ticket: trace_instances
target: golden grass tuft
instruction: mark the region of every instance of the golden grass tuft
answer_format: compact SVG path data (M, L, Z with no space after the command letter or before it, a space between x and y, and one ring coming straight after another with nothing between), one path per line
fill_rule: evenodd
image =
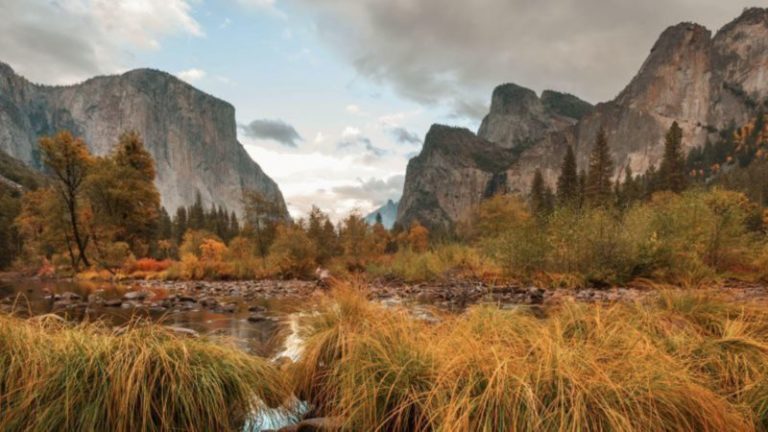
M96 430L123 431L216 431L240 430L248 417L269 407L278 407L289 398L289 389L279 371L266 360L249 355L232 346L178 336L160 326L136 322L118 334L99 324L69 325L52 315L26 320L2 315L0 319L0 413L0 431Z
M768 401L768 319L754 309L702 293L663 293L657 298L640 302L607 306L566 303L545 311L546 318L523 309L507 310L477 305L462 316L446 317L436 325L416 319L404 310L370 304L354 288L345 287L328 298L318 314L308 317L302 325L307 339L304 354L294 371L296 393L310 402L321 414L345 417L349 430L392 431L501 431L738 431L765 430Z

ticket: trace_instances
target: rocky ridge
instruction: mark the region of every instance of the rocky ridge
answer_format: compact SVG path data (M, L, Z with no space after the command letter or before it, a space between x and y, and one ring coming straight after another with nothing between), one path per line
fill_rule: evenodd
M464 172L469 161L463 154L433 156L435 152L427 148L427 139L421 154L409 162L403 196L398 214L398 221L407 225L416 218L430 227L452 226L466 217L488 189L527 193L535 170L539 167L549 185L554 185L567 146L573 146L579 167L585 167L598 130L605 127L618 175L629 165L635 173L645 172L652 164L658 166L662 156L664 134L673 121L678 121L684 132L684 150L700 147L734 124L743 124L760 110L768 108L768 8L751 8L715 33L695 23L683 23L667 28L660 36L637 74L618 96L610 101L591 107L572 96L558 104L570 108L565 113L551 108L553 95L546 92L538 99L533 91L507 83L494 90L490 112L483 121L476 137L464 136L463 140L476 146L509 148L518 151L503 169L486 170L477 166L470 178L450 172ZM432 139L431 147L451 146L449 142Z
M66 129L84 138L93 153L103 155L111 150L122 132L132 130L140 132L157 165L157 184L164 207L172 213L178 206L192 204L198 191L205 205L215 204L241 212L241 192L243 188L255 189L276 202L287 216L287 210L279 188L250 157L237 139L234 106L207 94L167 73L149 69L136 69L120 75L94 77L80 84L68 86L47 86L32 83L15 73L9 65L0 63L0 150L36 168L42 168L37 144L38 138Z

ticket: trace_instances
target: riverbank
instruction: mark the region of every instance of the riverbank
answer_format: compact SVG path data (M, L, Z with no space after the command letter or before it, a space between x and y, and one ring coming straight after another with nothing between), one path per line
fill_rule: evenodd
M768 425L768 322L765 318L766 288L758 285L731 284L699 290L667 289L649 286L600 290L564 290L570 294L513 286L488 286L456 282L450 285L342 284L332 290L310 282L265 281L255 282L181 282L135 281L119 295L122 302L141 304L117 308L133 315L157 300L137 293L166 293L164 301L196 308L210 307L204 299L218 294L245 298L230 315L243 326L257 326L262 319L247 319L252 314L270 322L277 316L271 308L248 310L249 302L260 302L262 293L279 298L291 294L305 301L291 306L290 320L281 319L280 350L256 355L238 354L253 359L279 375L275 383L291 387L261 415L308 416L329 429L410 431L427 430L465 431L526 430L764 430ZM228 340L181 332L144 321L115 327L68 323L64 320L3 318L0 314L0 329L7 333L34 331L30 337L0 337L5 357L0 353L0 377L24 376L28 355L56 356L56 363L97 364L101 370L110 370L111 351L92 347L131 346L122 359L150 353L167 343L196 357L195 349ZM107 376L77 368L62 369L56 375L100 388L146 382L146 376L110 384ZM114 414L94 408L105 400L89 399L82 387L72 387L75 404L68 408L73 415L92 416L71 421L94 421ZM180 357L162 365L210 367L211 377L230 368L220 359ZM210 430L209 418L224 421L222 404L213 404L184 425L185 430ZM224 381L216 381L219 390L195 388L193 375L184 375L192 399L195 391L230 391ZM441 312L444 302L458 308L457 298L467 299L461 313ZM243 417L231 424L220 423L216 430L240 430ZM246 421L251 430L258 431L259 408ZM16 404L12 419L24 418L24 407ZM152 430L167 430L180 424L167 417L168 423ZM153 385L147 391L165 394L162 386ZM60 408L64 402L54 397L50 403ZM508 303L488 301L495 298L514 299ZM108 341L91 347L90 339ZM151 357L167 358L162 349ZM290 345L291 355L279 354ZM34 410L53 409L39 404ZM127 425L111 423L118 430ZM31 387L24 390L36 398ZM295 398L303 402L298 411Z

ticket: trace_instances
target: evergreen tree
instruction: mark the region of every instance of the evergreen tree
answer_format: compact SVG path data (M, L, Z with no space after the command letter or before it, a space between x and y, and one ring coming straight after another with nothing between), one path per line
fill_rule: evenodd
M643 177L643 190L645 198L649 198L652 194L658 190L658 174L655 165L651 164L646 172Z
M597 138L590 157L586 181L586 197L588 202L593 205L607 205L610 201L612 193L612 183L611 178L613 174L613 163L604 129L601 128L598 133Z
M173 222L173 239L177 244L181 244L183 237L186 232L188 228L188 222L187 209L182 206L177 209Z
M282 220L282 215L279 208L275 202L271 201L259 192L254 190L243 190L243 200L245 212L245 223L247 231L252 235L256 242L257 251L264 260L268 252L269 248L274 240L278 223Z
M382 216L380 212L377 212L375 218L375 224L378 225L383 225L383 220Z
M200 230L205 228L206 222L205 211L202 203L201 194L197 190L194 204L189 208L188 213L188 229Z
M551 213L553 201L553 194L550 188L546 185L540 170L536 169L532 183L529 199L532 211L536 216L541 217Z
M665 137L665 145L663 157L659 171L658 186L658 190L669 190L678 193L683 191L686 186L686 169L685 158L682 151L682 130L675 120L671 126Z
M172 238L173 224L169 215L163 206L159 211L158 227L157 232L157 240L168 240Z
M577 171L577 166L575 156L572 147L569 145L562 163L560 174L557 181L557 200L559 205L571 205L577 202L579 190L579 181Z
M584 206L586 199L586 193L587 175L586 171L583 169L579 171L578 182L577 204L577 208L581 208Z

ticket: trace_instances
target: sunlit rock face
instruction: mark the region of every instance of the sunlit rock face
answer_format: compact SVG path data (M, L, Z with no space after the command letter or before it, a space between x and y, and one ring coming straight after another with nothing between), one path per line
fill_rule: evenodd
M426 141L423 152L409 164L398 220L406 224L415 218L429 224L439 220L441 226L454 225L467 215L489 189L527 193L536 168L540 169L546 181L554 186L567 145L574 146L579 168L584 168L599 129L604 127L612 150L617 176L629 165L635 173L645 172L652 164L658 167L662 156L664 135L673 121L678 121L684 132L684 148L688 150L704 145L708 139L717 140L720 133L734 124L743 124L760 110L768 110L768 9L751 8L713 35L711 31L697 24L683 23L668 28L660 36L637 74L616 98L593 107L573 96L545 91L540 98L531 90L512 84L500 85L493 93L491 107L474 140L470 136L463 137L468 146L486 147L492 152L498 147L512 150L511 159L503 170L461 175L448 174L453 170L464 173L466 162L460 155L442 155L439 161L431 162ZM432 142L432 147L441 147L441 142ZM487 185L473 184L487 180Z
M135 130L141 134L157 165L157 186L161 194L163 206L171 212L181 205L192 204L198 191L206 205L217 204L241 212L242 188L255 189L276 201L287 215L287 211L280 189L249 156L237 140L234 106L207 94L167 73L148 69L134 70L121 75L97 77L73 86L45 86L32 83L17 74L7 65L0 63L0 149L34 167L42 167L37 145L38 138L65 129L84 138L94 154L101 155L110 152L122 131Z

